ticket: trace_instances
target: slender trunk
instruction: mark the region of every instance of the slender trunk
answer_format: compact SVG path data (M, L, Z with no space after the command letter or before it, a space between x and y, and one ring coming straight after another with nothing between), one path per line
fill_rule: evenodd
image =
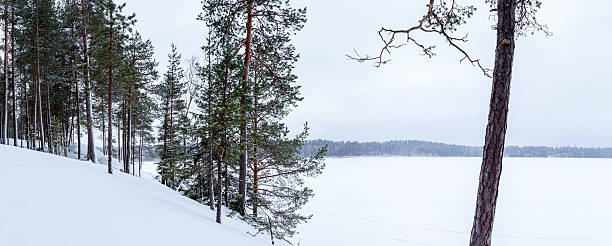
M27 95L27 83L24 78L22 81L23 83L23 99L25 103L25 132L24 130L26 140L27 148L30 149L30 138L31 140L30 133L30 129L29 112L30 114L29 107L29 101Z
M69 137L70 144L75 142L74 132L75 116L75 115L71 115L70 118L70 122L68 131Z
M9 47L8 42L8 10L9 6L7 0L5 0L4 17L4 90L3 107L4 105L3 113L3 117L2 121L3 125L2 131L3 143L10 144L8 141L8 100L9 88L8 65L9 67L8 60Z
M122 117L123 117L121 122L122 124L122 133L121 137L123 142L122 145L122 160L124 164L126 172L127 173L129 173L129 167L126 159L127 147L127 129L126 118L127 112L125 102L125 100L122 107L123 108Z
M222 172L222 157L224 154L224 143L222 143L222 144L217 161L217 201L216 222L221 224L222 194L222 187L223 183Z
M108 144L108 173L112 175L112 94L113 72L112 73L113 65L113 23L114 25L113 16L113 11L111 8L110 14L110 18L111 22L110 26L110 30L109 59L109 72L108 95L108 126L109 124L108 131L108 140L107 138Z
M129 163L128 161L129 159L127 155L129 148L127 132L128 132L127 117L127 107L124 101L123 108L123 112L122 127L123 125L122 138L123 142L122 147L122 156L124 165L124 169L126 173L130 174Z
M88 140L87 143L88 144L87 151L87 159L94 163L98 163L95 156L95 151L93 131L92 112L92 103L90 83L88 51L87 32L87 13L85 4L85 0L81 0L81 16L82 20L81 27L82 42L83 52L83 79L85 87L86 109L86 122Z
M209 124L208 135L208 167L209 165L208 172L208 177L209 183L208 181L209 203L210 210L214 210L214 196L213 183L214 183L213 179L214 173L213 175L214 168L213 157L214 159L213 152L213 140L214 136L212 127ZM212 106L213 101L212 96L212 85L213 83L212 78L211 63L211 59L210 50L207 51L208 67L208 85L209 87L207 91L208 95L207 101L208 105L208 117L212 119L213 115ZM211 34L210 30L208 34L210 39Z
M51 115L50 100L49 85L49 81L46 75L47 70L45 68L43 71L45 85L46 91L46 109L47 109L46 113L46 117L47 121L46 120L47 128L46 126L48 136L48 140L47 140L49 147L50 151L53 152L52 148L53 140L51 133Z
M136 126L134 125L132 125L132 131L131 135L132 137L131 141L132 145L132 150L131 154L132 162L132 166L134 177L136 174L135 175L136 168L135 170L136 156L136 128L135 130ZM132 124L134 124L134 123L132 119Z
M35 56L36 64L35 73L37 104L37 110L38 112L36 121L39 126L39 144L40 144L39 148L43 151L45 151L45 134L43 122L42 111L42 103L40 86L41 88L40 81L40 70L39 47L39 13L38 9L40 1L36 0L35 4L36 10L36 19L35 23L36 27L35 36Z
M213 157L212 138L209 138L209 143L208 150L209 148L208 155L208 168L207 172L208 180L209 203L210 210L214 210L214 197L213 182L214 184L213 178L214 166Z
M168 132L169 116L169 103L170 99L168 95L166 98L166 103L164 119L164 127L163 131L164 131L163 149L161 159L167 161L168 155L167 157L168 151L168 138L169 130ZM160 169L161 173L162 184L167 185L167 181L166 183L167 177L166 170L167 169L164 168ZM164 163L165 166L168 163Z
M229 185L230 180L228 170L228 162L226 158L226 155L224 155L223 158L222 163L223 161L223 177L225 180L224 184L223 197L225 203L229 208Z
M171 156L169 161L170 169L170 178L171 184L170 182L170 187L174 189L175 172L174 163L174 156L175 148L173 142L174 138L173 129L173 100L170 100L170 111L169 118L170 116L169 144L170 152ZM173 92L175 88L171 87L171 92Z
M117 147L118 145L116 156L117 160L123 163L123 162L121 159L121 140L122 142L121 135L121 116L121 112L120 111L118 116L117 123ZM124 171L125 173L125 169L123 169Z
M143 142L143 138L142 133L141 131L140 138L139 155L139 175L137 176L141 177L142 161L142 154Z
M80 104L79 89L79 85L78 74L76 68L76 54L73 53L73 69L75 85L75 106L76 116L77 124L76 122L77 134L77 156L80 161L81 158L81 133L80 122L81 124L80 117Z
M257 219L258 213L258 171L259 173L258 164L258 145L257 141L258 125L258 120L256 115L254 122L253 133L254 137L253 150L253 198L252 196L253 204L253 217Z
M474 221L471 233L470 246L490 246L497 199L498 195L498 189L502 168L502 162L506 130L512 68L515 46L515 18L516 0L499 0L497 10L498 14L497 35L497 42L490 108L484 146L482 165L480 175Z
M240 100L242 121L240 125L240 157L239 180L239 189L238 194L239 201L238 208L240 215L245 216L246 194L246 173L248 156L247 151L247 135L246 128L247 108L246 101L248 82L249 71L251 60L252 25L252 21L253 15L252 11L253 7L253 0L248 0L247 7L247 19L246 26L247 36L245 42L245 58L244 63L245 69L242 81L242 87L243 91Z
M133 127L132 125L133 123L131 118L132 116L133 84L133 82L130 86L129 92L129 96L127 110L127 125L128 129L127 130L128 142L127 146L129 146L129 147L126 153L127 160L128 166L130 161L131 159L132 167L132 174L135 175L134 162L133 153L134 149L133 132Z
M18 131L17 124L18 126L17 117L17 106L16 95L15 72L15 42L14 35L15 29L14 25L15 17L15 11L16 10L12 9L11 28L11 32L10 36L11 40L11 67L12 73L11 71L12 89L13 112L14 146L17 146L18 132Z
M107 146L106 135L106 120L104 116L104 111L102 117L102 131L103 155L107 155L107 150L108 150Z
M32 88L33 92L32 91L34 103L33 108L33 118L32 141L32 149L38 149L36 141L39 134L39 130L37 126L38 124L38 82L35 77L34 86L34 88Z

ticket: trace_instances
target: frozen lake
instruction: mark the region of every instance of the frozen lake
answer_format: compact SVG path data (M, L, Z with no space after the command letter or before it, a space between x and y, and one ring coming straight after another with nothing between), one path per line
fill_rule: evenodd
M464 246L468 245L474 210L481 158L448 158L376 157L372 158L358 158L328 159L326 168L321 176L309 182L316 195L307 206L306 211L314 215L310 222L299 227L300 234L294 238L303 246L327 246L348 245L359 246L386 245L415 245ZM610 245L612 241L612 159L505 158L501 179L500 190L493 234L493 246L520 246Z

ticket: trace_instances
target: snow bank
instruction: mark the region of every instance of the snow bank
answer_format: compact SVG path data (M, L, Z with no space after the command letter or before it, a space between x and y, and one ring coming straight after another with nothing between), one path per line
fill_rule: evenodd
M150 179L135 177L115 170L113 175L106 174L106 166L91 163L4 145L0 145L0 245L76 245L131 245L271 245L265 238L255 238L246 233L251 227L235 219L224 217L222 226L215 222L215 213L204 206Z

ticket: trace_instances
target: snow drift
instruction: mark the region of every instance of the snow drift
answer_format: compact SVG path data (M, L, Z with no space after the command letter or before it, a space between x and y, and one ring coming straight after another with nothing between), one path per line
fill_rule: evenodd
M106 174L106 165L98 165L15 147L0 145L0 245L125 245L271 245L265 238L255 238L246 233L251 228L239 220L224 217L222 226L216 223L214 212L195 201L191 200L153 180L135 177L115 170L113 175Z

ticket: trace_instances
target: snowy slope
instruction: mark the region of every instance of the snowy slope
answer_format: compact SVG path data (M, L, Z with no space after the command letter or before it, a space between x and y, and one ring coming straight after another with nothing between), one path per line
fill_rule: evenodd
M14 246L29 245L148 245L271 245L265 238L255 238L247 234L249 226L237 220L225 217L222 225L215 223L215 213L207 208L150 179L133 177L115 170L113 175L106 174L106 166L8 146L0 145L0 245Z

